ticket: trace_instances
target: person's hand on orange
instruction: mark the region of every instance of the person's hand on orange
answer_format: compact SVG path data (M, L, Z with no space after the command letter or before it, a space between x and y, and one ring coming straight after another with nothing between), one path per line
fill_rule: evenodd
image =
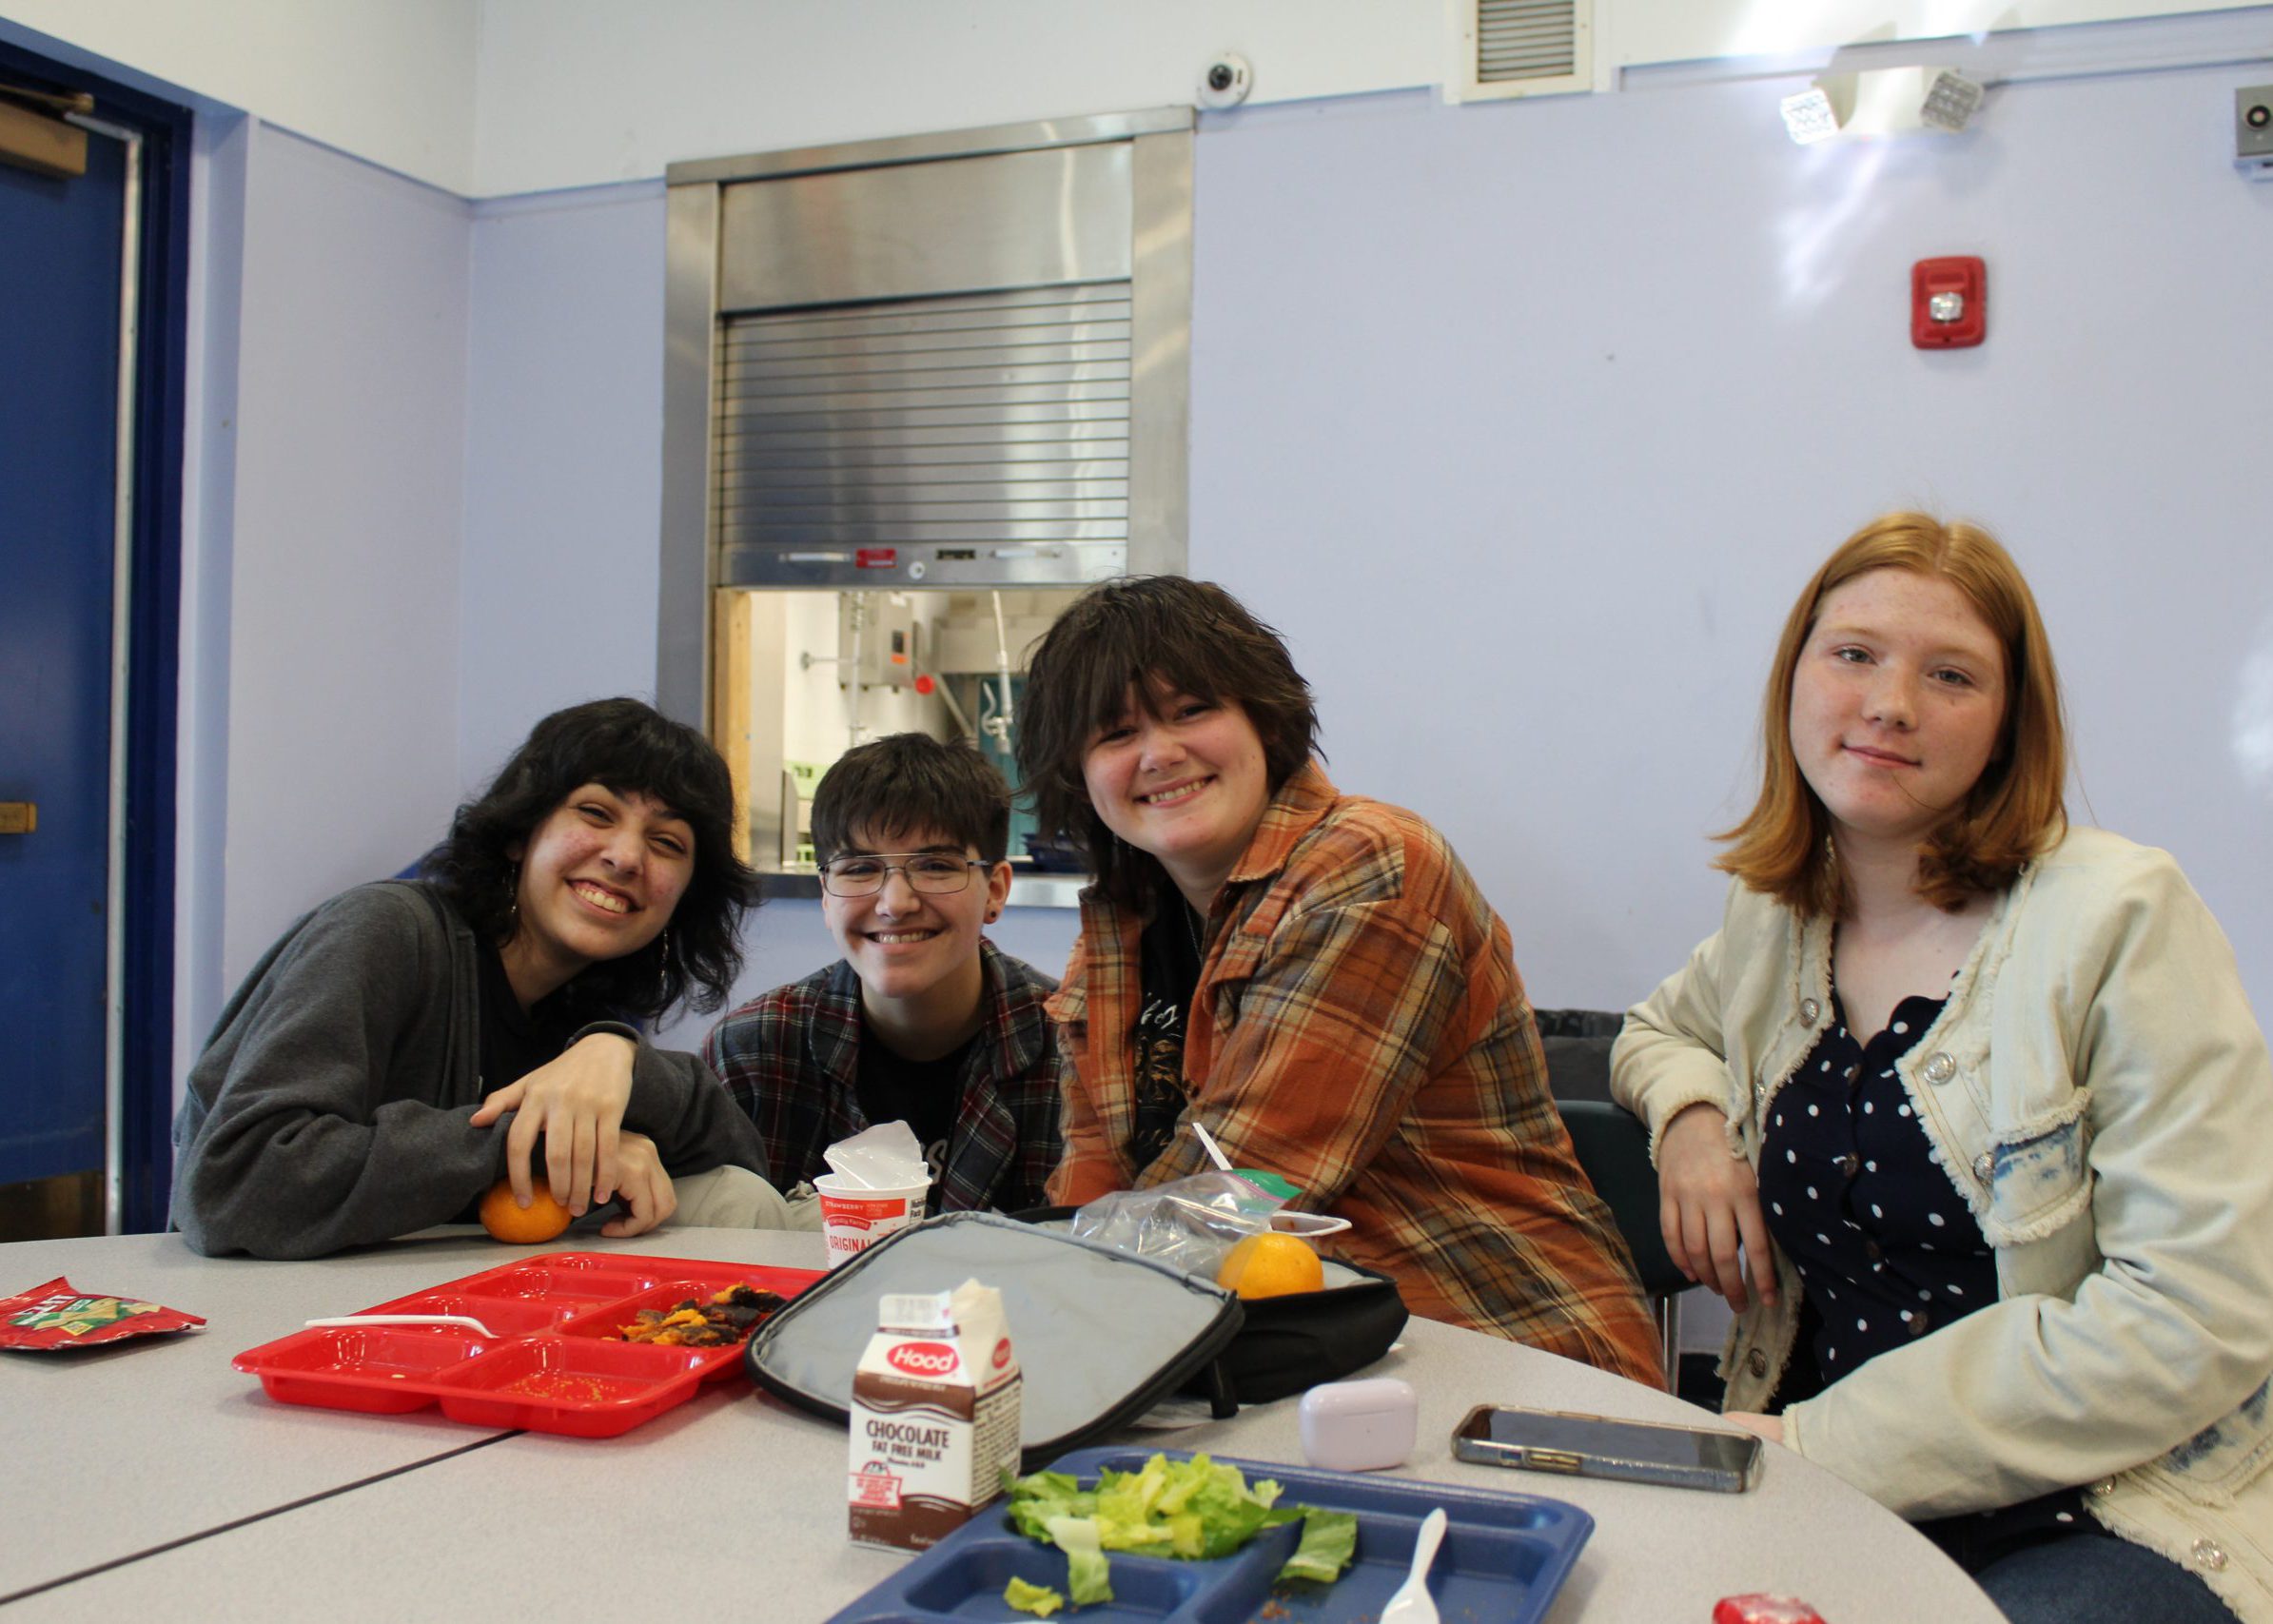
M1730 1152L1726 1136L1726 1115L1712 1105L1700 1103L1678 1111L1660 1136L1657 1154L1661 1230L1670 1258L1689 1279L1708 1286L1740 1313L1748 1306L1746 1264L1761 1302L1772 1305L1777 1297L1770 1245L1754 1174L1747 1163Z
M643 1234L667 1221L676 1210L676 1193L653 1140L633 1130L620 1133L617 1148L617 1195L629 1210L601 1226L601 1235L617 1239Z
M539 1135L545 1141L545 1163L551 1193L576 1216L613 1198L623 1186L620 1125L631 1097L634 1043L618 1034L598 1032L578 1042L554 1060L487 1096L469 1121L474 1127L487 1126L510 1110L518 1113L508 1133L506 1164L518 1202L526 1208L532 1196L531 1156Z

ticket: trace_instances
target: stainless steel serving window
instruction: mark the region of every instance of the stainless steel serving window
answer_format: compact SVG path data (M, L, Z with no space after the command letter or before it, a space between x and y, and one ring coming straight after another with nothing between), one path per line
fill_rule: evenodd
M999 627L1002 595L1185 568L1192 114L1183 108L675 166L670 175L658 702L675 715L704 721L735 768L761 862L795 836L782 782L827 754L803 714L772 714L811 683L775 679L799 613L777 594L834 590L850 604L980 593ZM955 619L941 597L911 622L944 629ZM861 735L861 694L849 692L850 742Z

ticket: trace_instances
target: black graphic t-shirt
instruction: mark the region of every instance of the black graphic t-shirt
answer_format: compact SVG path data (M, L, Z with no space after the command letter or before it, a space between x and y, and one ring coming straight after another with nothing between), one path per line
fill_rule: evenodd
M927 1061L913 1061L899 1055L876 1039L872 1031L865 1031L858 1052L855 1095L862 1113L872 1125L904 1120L914 1133L931 1168L942 1168L947 1164L948 1149L959 1105L964 1066L976 1037L948 1054Z
M1187 1101L1183 1064L1187 1016L1203 965L1204 924L1182 896L1169 896L1143 933L1140 948L1141 1005L1131 1038L1136 1051L1134 1124L1128 1147L1134 1170L1141 1172L1172 1143Z

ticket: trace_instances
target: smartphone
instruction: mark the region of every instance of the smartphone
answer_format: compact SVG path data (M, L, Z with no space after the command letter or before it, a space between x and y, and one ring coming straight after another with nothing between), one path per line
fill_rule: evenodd
M1485 1405L1473 1408L1452 1435L1455 1458L1512 1468L1630 1480L1734 1493L1753 1487L1760 1476L1763 1439L1754 1435L1607 1418L1590 1414Z

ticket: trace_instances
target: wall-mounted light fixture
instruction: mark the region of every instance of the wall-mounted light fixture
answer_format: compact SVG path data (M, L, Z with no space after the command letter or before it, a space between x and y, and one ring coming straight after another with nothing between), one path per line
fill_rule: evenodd
M1822 75L1807 90L1782 99L1781 108L1788 132L1795 143L1809 145L1831 140L1863 139L1919 133L1953 134L1963 130L1981 105L1985 87L1950 68L1911 67L1858 72Z

